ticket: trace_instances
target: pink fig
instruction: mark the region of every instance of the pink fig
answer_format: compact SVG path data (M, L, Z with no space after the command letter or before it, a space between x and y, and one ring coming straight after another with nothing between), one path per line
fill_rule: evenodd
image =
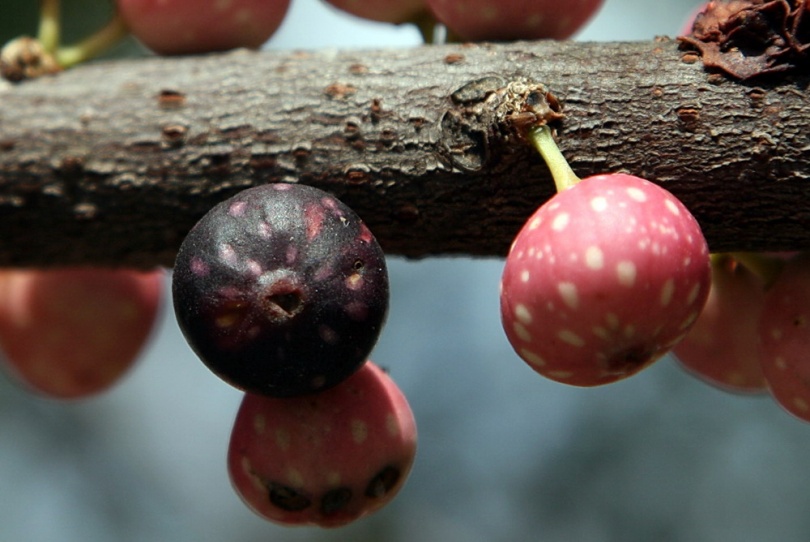
M257 49L269 39L281 24L287 12L291 0L116 0L118 9L126 25L137 39L154 52L165 55L193 54L228 50L240 47Z
M475 41L491 40L506 41L521 39L564 39L569 37L581 28L601 7L603 0L579 0L564 2L553 0L427 0L428 5L439 21L446 25L449 30L463 39Z
M771 288L766 292L758 330L761 351L762 369L772 396L788 412L805 421L810 421L810 254L803 254L787 261L781 273Z
M505 263L501 285L501 316L506 335L516 352L535 370L550 379L578 386L591 386L609 383L632 375L666 353L687 334L701 312L711 285L708 247L697 222L685 206L668 191L644 179L626 174L597 175L578 181L559 152L548 128L544 126L536 141L561 191L535 212L516 237Z
M250 508L264 518L286 525L315 525L323 527L341 526L376 511L391 500L402 487L410 471L416 452L416 427L412 412L405 397L390 377L372 362L367 362L360 370L336 386L312 395L279 398L250 394L245 395L233 427L228 455L228 468L235 490Z
M341 10L361 18L381 22L387 22L397 24L416 21L426 10L425 0L325 0L330 4Z
M758 343L757 329L763 305L765 292L763 280L728 254L712 256L712 284L705 307L688 335L674 347L673 351L682 366L695 376L711 385L730 392L753 393L766 392L766 385L763 374Z
M0 349L5 353L8 369L25 385L46 396L63 399L79 398L99 393L114 384L133 364L146 343L156 320L163 292L163 271L141 272L137 271L87 268L68 268L51 270L12 270L0 272Z

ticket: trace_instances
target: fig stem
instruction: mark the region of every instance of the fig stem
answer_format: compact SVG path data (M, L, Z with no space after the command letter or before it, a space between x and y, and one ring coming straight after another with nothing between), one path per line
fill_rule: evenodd
M60 0L41 0L40 5L40 16L38 34L37 38L42 46L47 52L52 54L57 51L61 39L60 32Z
M429 10L425 9L406 22L414 25L417 29L422 37L423 43L427 45L435 43L437 22L435 18Z
M784 260L780 258L761 253L747 252L735 252L730 254L736 261L762 280L764 284L764 290L770 288L781 273L784 266Z
M544 124L529 130L528 136L533 145L538 151L546 163L552 175L558 192L561 192L576 185L581 179L576 175L559 149L554 139L552 132L548 125Z
M94 33L74 45L65 47L60 47L56 53L56 58L59 65L65 68L70 67L94 57L105 51L128 35L129 31L120 15L117 12L110 21Z

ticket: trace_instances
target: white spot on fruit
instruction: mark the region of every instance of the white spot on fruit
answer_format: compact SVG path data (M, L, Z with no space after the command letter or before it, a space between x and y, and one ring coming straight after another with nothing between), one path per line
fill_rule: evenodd
M513 323L513 329L515 333L522 341L527 342L532 342L532 337L530 333L526 327L518 322Z
M339 336L335 330L328 326L323 324L319 327L318 332L320 337L325 343L330 344L335 344L339 342Z
M229 244L221 244L219 251L219 256L222 261L230 265L235 265L237 262L237 256L235 251L233 247Z
M787 364L784 358L780 356L776 356L774 359L774 366L783 371L787 369Z
M264 416L258 413L253 420L253 426L254 430L257 435L263 435L265 431L266 427L266 420Z
M229 207L228 214L234 217L241 217L244 213L247 206L247 202L243 201L237 201L232 203Z
M364 284L363 276L358 273L354 273L348 277L345 282L348 289L355 291L360 290Z
M368 434L368 427L366 423L362 421L354 418L351 422L351 429L352 437L353 441L357 444L361 444L367 440Z
M352 319L356 321L363 321L367 319L368 315L368 306L364 303L357 301L353 301L348 304L345 309L347 315Z
M584 347L585 341L581 337L574 332L567 329L562 329L557 334L558 338L564 342L572 346L579 347Z
M533 13L526 19L524 24L528 28L535 28L540 27L543 23L545 19L544 15L539 13Z
M557 288L565 304L570 308L574 310L578 309L579 303L578 291L575 283L564 281L559 283Z
M386 431L390 437L397 437L400 433L400 428L396 418L394 415L390 413L386 415L385 422Z
M526 348L522 348L519 352L522 359L534 366L541 367L546 364L545 360L538 354Z
M256 277L262 276L263 272L262 266L256 261L252 259L248 259L246 262L246 266L250 274Z
M597 212L601 212L605 211L608 207L608 202L606 198L601 196L597 196L590 201L590 205L593 210Z
M232 15L233 19L237 24L244 25L249 23L253 17L252 11L248 9L239 9Z
M638 202L644 202L648 199L644 191L638 188L634 187L630 187L626 189L627 195L632 199Z
M258 235L264 239L269 239L271 236L271 226L265 221L261 221L258 225Z
M557 215L552 222L552 229L557 232L564 230L570 221L570 214L563 212Z
M533 319L532 315L528 308L523 304L519 304L514 308L515 318L523 324L528 325L532 323Z
M542 218L538 216L531 219L531 220L528 226L528 230L533 230L540 226L542 219Z
M190 265L191 271L196 275L202 277L209 275L210 270L209 266L202 260L197 256L191 258Z
M663 307L665 307L669 305L673 298L675 285L674 284L674 280L670 277L664 284L661 290L660 298L660 302Z
M800 397L796 397L793 399L793 403L796 408L797 409L803 412L808 412L806 411L810 410L810 406L805 400Z
M292 266L295 262L297 258L298 254L298 248L293 245L288 245L285 256L287 265Z
M634 286L636 278L637 272L636 266L633 262L624 260L618 263L616 267L616 272L619 283L624 286L629 287Z
M687 298L687 304L691 304L695 302L700 292L701 288L700 284L695 284L688 293Z
M291 435L286 429L280 428L275 429L275 443L283 452L289 449L291 442Z
M305 485L305 480L302 474L299 470L289 466L286 470L286 477L289 484L294 487L301 487Z
M524 269L520 274L520 278L521 282L525 283L529 282L530 278L530 273L528 269Z
M599 270L603 268L604 264L604 255L602 251L599 247L594 245L587 248L585 254L585 262L588 268L592 270Z
M611 336L609 332L604 328L600 326L594 326L591 331L598 337L604 340L610 340Z
M670 212L676 216L680 216L680 210L676 204L670 199L666 199L664 203L667 208Z

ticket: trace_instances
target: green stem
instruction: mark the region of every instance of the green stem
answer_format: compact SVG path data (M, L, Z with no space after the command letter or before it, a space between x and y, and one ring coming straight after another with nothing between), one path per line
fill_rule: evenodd
M414 24L420 33L425 44L433 44L436 25L437 25L437 21L430 11L426 9L418 14L408 21L409 23Z
M546 124L532 128L528 133L529 139L542 156L552 174L558 193L572 187L580 181L580 178L576 175L559 149L555 141L550 128Z
M38 34L37 38L41 45L47 52L52 54L56 52L59 46L60 40L60 0L41 0L40 5L40 17Z
M764 284L764 288L767 289L772 285L781 273L785 263L784 259L761 253L745 252L735 252L730 254L738 263L742 265L762 280Z
M103 27L77 44L71 46L59 48L56 53L57 60L62 67L66 68L82 62L94 57L104 52L128 35L129 31L119 14L116 13L110 21Z

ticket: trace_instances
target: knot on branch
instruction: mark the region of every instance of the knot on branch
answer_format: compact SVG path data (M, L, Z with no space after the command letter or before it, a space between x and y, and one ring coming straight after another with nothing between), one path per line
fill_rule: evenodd
M24 36L15 39L6 44L0 51L0 76L12 82L17 82L27 79L33 79L45 75L60 72L61 68L52 54L46 50L39 41L33 38Z
M563 118L561 105L556 98L543 84L528 80L507 80L498 76L489 76L465 84L450 95L453 106L444 113L439 124L441 132L440 153L445 162L463 171L476 172L491 164L494 158L514 149L514 143L525 139L528 129L534 126L556 122Z
M738 79L743 80L771 74L783 74L799 70L810 64L810 16L807 0L727 0L709 2L704 11L696 16L691 35L678 37L682 49L693 49L700 52L705 67L720 70Z

